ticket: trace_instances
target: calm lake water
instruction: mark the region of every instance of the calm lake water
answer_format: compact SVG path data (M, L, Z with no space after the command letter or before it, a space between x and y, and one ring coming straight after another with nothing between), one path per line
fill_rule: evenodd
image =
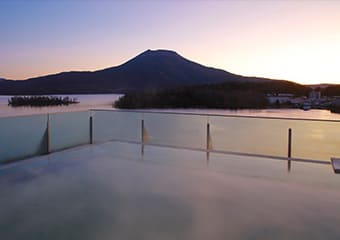
M18 116L47 113L64 112L78 111L92 109L113 109L113 103L123 95L115 94L94 94L92 95L56 95L59 96L67 96L77 99L81 103L67 106L43 107L11 107L7 105L9 96L0 96L0 117L13 116ZM149 111L155 111L190 113L199 113L212 114L231 115L254 116L272 117L293 118L315 119L319 119L340 120L340 114L331 113L329 110L313 110L305 111L298 109L274 109L252 110L237 110L203 109L153 109Z

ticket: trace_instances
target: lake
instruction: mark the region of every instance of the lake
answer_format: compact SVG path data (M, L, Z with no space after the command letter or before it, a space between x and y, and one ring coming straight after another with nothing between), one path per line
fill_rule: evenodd
M75 98L81 103L67 106L41 107L10 107L7 103L9 96L0 96L0 117L15 116L49 113L64 112L79 111L91 109L112 109L115 101L119 99L122 95L116 94L92 94L88 95L56 95L59 96L68 96L72 98ZM329 110L320 110L316 109L305 111L298 109L273 109L251 110L232 110L210 109L152 109L152 110L168 112L172 111L184 113L199 113L210 114L231 115L252 116L271 117L294 118L313 119L317 119L340 120L340 114L331 113Z

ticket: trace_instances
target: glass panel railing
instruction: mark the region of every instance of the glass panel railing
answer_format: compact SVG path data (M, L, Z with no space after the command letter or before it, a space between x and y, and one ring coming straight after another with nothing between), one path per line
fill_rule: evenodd
M237 117L223 117L215 116L210 118L212 147L215 150L227 151L283 157L288 157L288 129L290 128L292 132L291 158L311 159L329 161L331 157L340 157L340 135L336 133L340 128L340 122L333 121L290 119L259 118Z
M112 140L143 143L147 144L199 149L216 151L252 154L287 158L288 154L288 129L292 130L291 158L296 158L329 161L331 157L340 157L340 134L336 134L340 126L340 122L334 121L290 119L225 116L190 114L131 111L93 110L89 112L71 112L46 115L39 115L23 117L5 118L0 118L0 144L1 148L0 163L72 147L93 142L100 142Z
M324 121L297 120L291 120L290 125L292 129L292 156L299 158L316 159L329 161L331 157L340 157L340 122Z
M213 116L215 117L210 117L212 149L216 150L236 152L266 155L283 157L287 157L288 135L288 128L290 127L289 120L277 119L254 118L238 117L225 117Z
M181 147L206 149L207 116L175 114L144 113L144 125L145 141L146 143Z
M107 141L111 140L128 141L141 141L141 118L142 114L138 112L109 111L94 110L92 111L93 121L93 141Z
M52 114L49 116L50 122L50 151L55 151L84 144L89 143L90 134L89 115L89 111L83 112L71 112Z
M18 117L4 118L0 118L0 163L7 162L14 160L42 154L47 152L47 115L36 115L32 116Z
M216 116L151 112L97 111L93 111L94 118L93 122L94 126L93 131L95 141L100 141L115 140L141 142L142 136L145 144L149 144L191 148L207 149L221 151L244 153L259 155L265 155L279 157L288 157L288 129L292 130L291 158L295 158L312 159L329 161L331 157L336 157L340 156L340 148L337 147L340 142L340 135L335 134L337 129L340 125L340 122L290 119L223 116Z

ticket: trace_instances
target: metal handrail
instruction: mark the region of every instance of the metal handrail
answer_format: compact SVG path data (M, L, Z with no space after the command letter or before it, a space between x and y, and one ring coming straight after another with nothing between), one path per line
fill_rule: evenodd
M198 113L191 113L166 111L162 111L156 110L158 111L150 110L135 110L109 109L89 109L89 111L94 112L98 111L115 112L125 112L132 113L153 114L165 114L180 115L197 116L212 117L216 117L237 118L242 118L263 119L284 120L310 121L327 122L333 122L340 123L340 120L324 119L301 118L270 117L264 116L239 115L227 114L220 114Z

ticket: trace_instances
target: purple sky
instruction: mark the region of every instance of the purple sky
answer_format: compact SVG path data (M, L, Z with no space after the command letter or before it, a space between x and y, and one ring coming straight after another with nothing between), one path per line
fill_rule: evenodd
M95 70L118 65L147 49L167 49L174 50L188 59L210 66L224 69L237 74L292 80L302 83L314 83L327 82L340 83L340 1L287 1L262 1L258 0L238 1L155 1L126 1L36 0L0 0L0 54L0 77L12 79L21 79L64 71L77 70Z

